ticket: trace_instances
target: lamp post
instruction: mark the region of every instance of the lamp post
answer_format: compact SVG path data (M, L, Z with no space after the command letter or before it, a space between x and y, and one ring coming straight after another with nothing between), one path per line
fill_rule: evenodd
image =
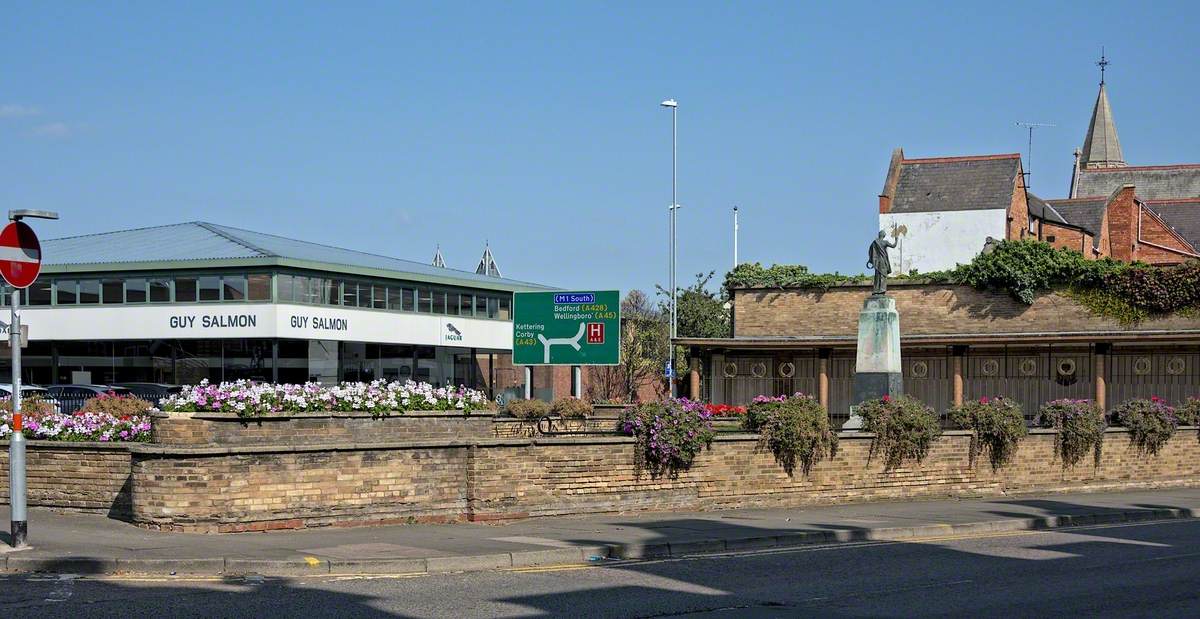
M10 520L11 545L15 548L25 547L28 532L27 519L27 497L25 461L25 440L21 426L21 329L19 308L21 283L17 282L13 287L11 295L11 315L9 327L9 337L12 359L11 401L12 407L12 432L10 437L9 458ZM18 222L25 218L58 219L58 213L47 211L23 209L9 211L9 221ZM40 264L41 255L35 257Z
M739 230L738 215L739 211L738 206L735 205L732 210L733 212L733 268L735 268L739 265L738 258L738 234Z
M673 99L669 99L662 102L660 106L671 109L672 119L672 198L669 210L669 246L670 250L669 267L669 281L671 301L670 306L670 337L671 341L669 346L670 390L671 397L677 397L677 385L675 379L675 348L674 341L676 337L677 323L676 244L677 212L679 207L677 196L677 113L678 103Z

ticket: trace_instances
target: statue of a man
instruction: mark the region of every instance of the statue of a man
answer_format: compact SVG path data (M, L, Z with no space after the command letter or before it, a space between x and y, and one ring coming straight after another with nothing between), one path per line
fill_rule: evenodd
M892 247L896 247L896 243L887 240L885 231L880 230L877 238L870 244L866 267L874 270L874 285L873 294L880 295L886 294L887 277L891 274L891 265L887 250Z

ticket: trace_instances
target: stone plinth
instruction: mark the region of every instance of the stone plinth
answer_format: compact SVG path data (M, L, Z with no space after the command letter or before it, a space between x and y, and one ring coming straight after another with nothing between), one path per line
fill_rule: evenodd
M899 316L893 299L885 295L873 294L865 300L859 318L855 379L851 401L856 405L861 402L886 396L896 397L903 394ZM844 426L845 430L861 428L861 419L855 414Z

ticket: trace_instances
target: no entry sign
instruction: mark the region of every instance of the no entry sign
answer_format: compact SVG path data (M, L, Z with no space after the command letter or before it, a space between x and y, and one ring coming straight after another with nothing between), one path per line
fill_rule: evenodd
M29 287L39 275L41 266L41 254L39 240L31 227L19 220L7 225L0 234L0 273L9 285L22 289Z

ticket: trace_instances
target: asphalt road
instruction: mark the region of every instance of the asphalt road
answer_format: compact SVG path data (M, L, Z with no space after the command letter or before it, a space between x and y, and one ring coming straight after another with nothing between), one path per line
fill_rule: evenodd
M67 576L12 576L0 578L0 617L327 617L657 617L910 616L1095 616L1200 617L1200 520L1185 520L902 542L842 544L653 561L611 561L585 567L408 576L265 579L256 576L209 580L82 578Z

